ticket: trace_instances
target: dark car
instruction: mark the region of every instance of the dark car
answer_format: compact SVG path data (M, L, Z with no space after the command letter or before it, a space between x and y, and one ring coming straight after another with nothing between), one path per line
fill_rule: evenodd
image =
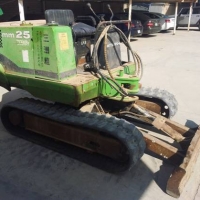
M132 12L132 19L136 20L140 20L143 26L143 35L153 34L161 31L161 26L159 22L159 19L153 19L146 15L142 13L138 12ZM128 13L125 14L128 16Z
M76 22L82 22L87 24L91 26L97 26L100 20L99 19L107 21L110 21L111 15L112 14L101 13L99 13L97 14L98 18L96 16L89 14L91 15L83 16L79 16L76 18ZM143 34L143 27L140 21L138 20L132 20L131 23L131 30L130 28L131 33L130 36L133 37L139 36ZM119 24L115 24L127 37L128 35L128 23L117 23ZM127 20L128 20L128 16L124 15L124 12L123 14L119 13L120 14L115 14L112 20L112 21Z

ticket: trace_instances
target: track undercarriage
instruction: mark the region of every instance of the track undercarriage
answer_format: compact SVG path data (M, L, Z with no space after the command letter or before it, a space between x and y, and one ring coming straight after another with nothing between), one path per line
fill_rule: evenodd
M93 166L112 173L117 173L129 170L135 165L143 154L145 147L150 151L158 155L158 157L164 160L168 160L176 166L168 181L167 188L167 193L174 197L178 197L189 177L200 150L200 130L195 131L170 120L160 115L161 110L165 103L161 104L161 97L159 103L147 101L149 97L142 96L145 101L141 100L135 103L117 106L118 113L106 110L106 103L98 100L93 100L83 106L79 110L60 104L52 104L38 100L25 98L9 103L2 108L1 114L2 122L9 132L15 135L43 145L66 154L71 157L75 158ZM147 129L141 128L141 122L146 124L146 126L153 126L157 129L174 140L180 146L178 148L148 133ZM134 124L136 120L140 124L137 128ZM176 106L175 99L171 103ZM153 111L147 110L146 108L152 108ZM145 105L145 108L140 105ZM169 110L173 109L168 107ZM157 114L155 111L159 111Z

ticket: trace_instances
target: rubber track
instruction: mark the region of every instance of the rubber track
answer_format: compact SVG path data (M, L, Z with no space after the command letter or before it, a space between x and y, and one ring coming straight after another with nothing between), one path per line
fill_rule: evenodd
M152 102L153 101L152 98L161 100L164 104L168 106L169 112L168 116L164 116L168 118L169 118L173 117L176 113L178 109L178 103L174 96L175 95L173 95L167 91L166 90L162 90L158 88L153 88L147 87L149 88L142 87L138 93L136 95L142 98L142 97L146 98L150 98L152 99L148 99ZM165 110L164 105L163 106L163 110Z
M143 154L145 149L145 143L142 135L138 129L134 125L130 123L125 120L116 118L112 116L110 116L94 113L83 112L64 105L57 105L51 104L38 100L26 98L23 98L7 104L3 106L1 112L1 116L2 122L9 132L15 135L29 140L33 142L38 143L44 146L52 149L93 166L109 172L116 173L122 172L131 169L132 166L136 164ZM29 131L25 130L21 128L17 129L10 124L8 118L8 114L10 109L15 109L15 108L35 115L49 119L56 122L78 126L88 128L94 130L100 131L107 136L113 137L120 141L127 149L129 157L126 162L117 162L105 156L100 155L95 153L90 153L77 147L60 142L56 142L52 139L39 134L35 134Z

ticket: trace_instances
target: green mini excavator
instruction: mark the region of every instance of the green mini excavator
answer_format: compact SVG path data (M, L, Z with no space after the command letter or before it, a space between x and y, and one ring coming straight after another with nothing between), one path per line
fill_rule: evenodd
M97 25L92 26L82 22L95 21L92 16L80 17L79 22L75 21L72 10L45 10L45 20L41 20L17 22L6 22L0 24L0 85L8 90L14 87L25 90L32 94L34 98L23 98L3 105L1 112L1 120L6 129L13 134L35 142L47 144L55 148L65 150L69 156L78 159L91 165L110 172L116 173L128 170L139 161L146 148L163 158L169 160L177 166L168 181L167 192L174 197L179 196L190 174L200 148L199 130L195 131L170 120L177 110L177 103L173 95L164 90L141 87L140 81L142 74L142 63L140 57L133 51L129 42L124 34L115 24L129 22L131 21L102 21ZM135 126L134 122L141 123L154 127L166 134L181 146L181 151L175 147L166 143ZM127 61L123 60L121 54L121 42L127 47Z

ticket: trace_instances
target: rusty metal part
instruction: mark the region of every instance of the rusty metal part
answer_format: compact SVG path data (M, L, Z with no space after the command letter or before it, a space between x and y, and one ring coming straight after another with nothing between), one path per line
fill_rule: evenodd
M171 137L172 138L178 142L180 142L181 147L184 149L185 149L185 142L186 144L186 151L187 149L188 141L190 142L192 138L194 135L194 130L189 129L189 128L178 123L163 117L155 113L151 112L150 113L151 115L155 117L155 119L153 123L151 124L153 125L160 130L161 130Z
M161 130L172 138L178 142L185 140L185 138L181 133L183 133L185 129L183 130L180 128L184 126L179 126L177 122L175 127L175 123L174 123L170 120L157 114L142 107L137 105L138 104L132 104L132 107L129 112L135 110L142 116L138 116L136 112L136 114L132 112L132 115L136 115L134 116L137 117L145 122L152 124L153 126L159 130ZM173 129L176 127L177 127L177 130ZM180 133L177 131L181 131L182 132ZM172 128L170 125L172 124ZM124 113L122 112L121 112L122 114ZM165 122L167 121L168 123Z
M144 117L148 118L150 120L154 120L154 118L150 113L149 115L149 111L145 109L144 108L139 106L135 104L132 105L135 110L137 110L140 114L144 115Z
M146 123L151 124L155 117L151 116L148 111L142 107L137 105L138 104L133 103L131 106L127 107L126 108L124 112L123 110L118 112L117 114L121 117L128 117L129 119L129 116L134 119L139 120Z
M142 133L145 140L147 149L151 151L164 158L169 160L175 164L177 164L179 165L182 161L184 157L184 155L179 152L178 153L178 149L167 143L147 133L142 129L139 128L139 129Z
M184 187L191 175L195 166L196 161L200 151L200 130L198 129L193 138L188 149L185 157L181 165L180 166L175 168L168 181L166 190L168 194L174 197L178 198L180 195Z
M47 136L58 140L64 142L68 143L87 150L91 152L95 152L104 155L121 162L127 159L124 146L120 142L113 138L105 137L99 133L101 132L84 129L81 127L76 127L64 124L57 123L50 120L17 110L12 110L9 114L9 118L11 123L16 126L21 123L23 117L23 126L28 130Z
M82 64L86 63L86 61L85 56L83 56L79 58L78 61L77 65L84 65Z
M142 115L148 119L155 127L167 133L173 140L177 140L181 147L181 151L172 145L157 138L149 134L145 131L141 129L140 130L146 143L147 149L157 154L158 156L171 161L177 166L171 175L168 181L166 190L168 194L174 197L179 197L185 185L191 174L200 151L200 130L195 131L161 116L153 112L147 110L137 105L130 105L137 111L136 115ZM27 129L67 143L75 145L93 153L101 154L113 159L121 163L125 162L130 159L130 155L127 153L127 149L121 141L109 136L109 137L105 134L102 135L101 131L97 130L92 130L89 128L83 128L80 126L73 126L57 121L49 119L46 116L49 109L51 113L52 107L48 105L38 107L38 103L36 101L35 104L36 108L45 110L45 116L39 116L29 113L32 108L32 103L28 112L24 111L23 114L15 110L4 107L2 112L7 113L9 120L13 123L21 126ZM91 109L95 108L95 102L91 102ZM75 116L80 115L82 113L76 113ZM62 118L63 111L59 114ZM127 112L132 109L129 106ZM126 128L123 125L122 131ZM133 148L135 146L129 146L129 148ZM55 113L59 110L55 109ZM118 129L114 129L116 133ZM140 144L138 140L136 144ZM58 108L62 110L64 108ZM8 114L9 110L11 114ZM5 125L6 119L4 123Z
M119 116L124 115L128 117L130 116L132 118L136 118L134 119L141 120L143 122L150 124L151 124L151 119L150 121L147 117L140 114L133 113L129 111L121 111L118 113L119 112L115 113L111 113L114 115L119 115L117 114L121 115Z
M194 134L194 130L189 130L191 129L187 127L171 120L166 118L163 119L165 119L165 123L181 134L181 135L186 136L193 136ZM156 113L150 111L149 113L156 118L156 117L160 117L161 116Z
M131 110L130 107L126 113L131 113L131 111L137 112L132 114L135 118L137 115L140 120L144 118L144 122L150 121L148 122L153 125L156 129L160 130L166 134L171 138L177 142L181 148L181 151L177 148L149 134L141 129L140 130L142 133L145 140L147 149L157 154L158 156L171 161L177 166L171 175L168 181L166 190L168 194L174 197L179 197L183 189L191 174L196 162L198 156L200 151L200 130L195 131L190 129L189 128L178 123L163 117L153 112L139 106L140 105L133 104ZM143 115L143 118L139 115Z
M80 110L83 112L88 112L93 113L91 112L101 113L105 113L102 107L99 103L100 102L95 102L91 100L89 103L81 107Z
M171 127L170 128L170 123L169 125L165 123L167 122L166 121L167 119L161 116L157 116L153 122L152 121L152 125L158 129L159 130L161 130L172 138L178 142L180 142L184 140L186 138L184 137L178 132Z
M156 104L158 103L143 100L139 100L134 103L139 106L152 111L159 114L160 112L161 114L161 109L160 105Z
M122 161L127 159L124 146L117 141L116 139L111 138L102 136L98 131L91 130L80 127L76 127L64 124L62 124L44 118L29 114L30 113L23 113L24 123L24 127L28 130L47 136L61 141L70 144L80 147L87 150L91 152L95 152L100 154L105 155L119 161Z

